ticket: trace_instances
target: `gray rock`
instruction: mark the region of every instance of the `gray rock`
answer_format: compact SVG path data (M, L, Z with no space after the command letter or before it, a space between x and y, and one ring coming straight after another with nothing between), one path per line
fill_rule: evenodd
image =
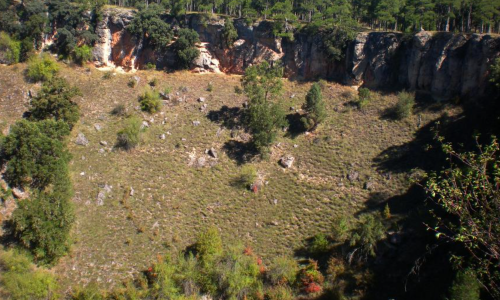
M283 157L280 160L280 164L285 168L291 168L295 160L294 156L288 155Z
M205 102L206 99L203 97L199 97L198 100L198 102Z
M347 176L347 179L352 182L353 181L358 180L359 176L359 173L355 171L351 171Z
M162 99L165 100L170 100L171 96L170 98L170 95L163 92L160 92L159 94Z
M365 190L369 190L369 191L373 190L374 186L374 183L371 181L367 181L366 183L365 181L364 188Z
M105 146L109 145L108 144L107 141L100 141L100 145Z
M200 121L197 120L192 122L194 126L199 126L201 124Z
M14 188L13 187L12 192L13 196L18 199L25 199L29 197L28 193L21 188L16 188L18 187Z
M102 127L100 124L94 124L94 129L97 131L101 131Z
M158 137L162 140L165 140L166 139L166 135L164 134L162 134Z
M141 129L148 128L150 127L149 123L147 121L143 121L141 125Z
M198 158L197 159L195 165L195 167L204 167L206 163L206 158L202 156Z
M87 146L89 143L88 139L87 139L83 133L79 133L77 136L76 141L75 139L75 144L83 146Z
M218 157L218 155L215 149L214 148L211 148L208 150L208 154L214 158L217 159Z

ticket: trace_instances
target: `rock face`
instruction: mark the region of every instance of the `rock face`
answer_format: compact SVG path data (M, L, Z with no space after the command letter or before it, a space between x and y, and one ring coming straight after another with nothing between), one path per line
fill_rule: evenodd
M199 48L201 55L192 64L192 69L197 72L224 72L242 74L247 67L265 60L270 61L281 60L285 67L285 76L311 80L323 78L339 81L354 86L364 86L376 89L397 88L428 93L439 99L448 99L456 97L477 98L483 96L489 87L488 70L493 60L500 55L500 38L489 35L420 32L412 37L397 33L378 32L360 33L346 49L345 58L341 61L332 61L325 53L321 34L295 33L294 41L283 40L272 35L272 23L263 21L248 25L241 18L233 21L239 37L229 48L223 46L222 32L225 20L219 19L205 21L197 13L186 16L188 26L198 32L201 42ZM156 53L128 33L125 28L134 17L134 12L126 9L111 8L105 11L103 21L98 24L97 31L99 40L94 50L94 58L98 64L122 66L127 69L140 68L150 61L160 68L171 67L175 65L175 56L168 51L164 53ZM177 21L168 19L174 29L178 26Z

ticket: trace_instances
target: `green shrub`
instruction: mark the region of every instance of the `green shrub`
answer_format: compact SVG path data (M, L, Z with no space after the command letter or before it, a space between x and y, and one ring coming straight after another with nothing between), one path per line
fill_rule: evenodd
M154 113L160 110L161 108L161 103L162 105L159 95L159 93L154 91L148 90L146 90L143 95L139 97L140 107L141 105L141 110L150 113Z
M130 78L127 84L127 86L131 88L135 88L137 86L137 82L134 78Z
M124 148L122 149L128 150L132 149L138 145L140 140L141 126L141 120L135 116L130 116L125 122L125 127L117 133L117 147Z
M0 61L2 57L7 64L14 64L20 62L21 52L21 42L17 41L12 38L6 33L0 31Z
M221 256L223 251L222 242L218 229L215 227L210 227L199 234L196 244L196 249L199 256L201 262L205 265L209 265L214 262L215 259Z
M480 300L480 291L481 285L474 273L474 271L470 269L466 269L464 270L460 270L456 275L449 292L450 296L449 300Z
M222 31L222 43L223 43L222 47L225 48L232 48L234 43L238 37L238 33L231 19L229 18L225 18L224 27Z
M154 63L150 62L148 62L145 66L146 70L153 70L157 67L156 66Z
M88 45L83 45L75 48L73 54L74 61L81 65L82 65L92 59L92 47L86 46Z
M157 78L153 78L149 83L150 86L153 87L157 86L159 81L158 80Z
M108 72L105 72L102 78L106 80L110 80L112 78L113 74L114 73L110 71L106 71Z
M32 198L29 200L20 201L18 207L14 212L12 216L12 222L15 236L21 243L25 247L31 251L38 262L45 264L52 264L68 252L70 245L70 231L74 218L73 208L70 200L71 196L71 186L67 169L64 173L60 173L59 178L52 192L40 192L32 194Z
M382 218L379 213L375 213L371 214L366 214L361 216L359 223L352 233L350 242L351 246L358 250L358 254L361 259L365 259L369 256L375 256L375 252L378 242L385 237L385 228L381 220Z
M52 79L59 71L59 67L55 61L47 54L43 54L40 56L31 56L28 60L28 65L26 73L27 77L32 81L36 82L40 81L44 81Z
M43 83L41 91L31 102L31 107L29 111L30 119L35 120L53 119L57 121L61 120L67 123L70 129L78 122L80 114L78 105L71 100L74 96L82 95L78 88L70 86L66 80L58 77L55 77Z
M394 110L396 118L400 120L401 120L410 116L413 112L413 108L415 104L415 98L413 94L406 92L400 92L398 95L398 101L396 105Z
M118 104L112 109L111 114L117 116L124 117L122 116L127 116L127 111L126 107L122 104Z
M330 243L327 238L327 236L321 233L314 236L311 242L309 249L313 254L321 254L325 253L329 250L330 246Z
M267 277L270 282L274 285L292 285L296 282L297 276L299 269L298 263L292 257L284 256L281 256L274 258L271 264L267 273Z
M369 89L365 88L360 88L358 91L358 105L359 109L364 109L371 99L371 93Z
M257 178L257 171L254 166L250 165L244 165L241 170L239 175L234 182L235 186L239 186L239 187L247 189L251 187L255 182Z
M165 95L169 95L172 91L172 88L170 87L165 87L163 91L163 92Z
M306 102L303 107L307 114L306 116L301 119L303 125L306 130L314 130L319 123L323 122L326 117L326 111L325 104L322 99L322 94L320 84L316 83L311 86L311 87L306 97Z
M209 82L206 89L208 92L212 92L214 90L214 86L213 86L212 82Z
M500 58L496 58L493 64L491 65L490 70L490 82L494 84L498 88L500 88Z
M187 69L190 65L193 60L197 58L200 54L199 50L195 46L196 43L199 42L199 37L197 32L191 29L186 29L184 28L179 30L178 37L176 41L173 45L174 50L177 56L178 68L183 69Z
M265 299L268 300L291 300L295 299L292 289L287 286L279 285L270 288L266 291L266 295Z
M11 127L10 133L5 139L3 150L4 157L7 161L6 176L11 186L22 186L29 185L34 188L42 189L55 181L56 175L64 171L67 167L67 163L70 159L70 155L66 149L63 140L69 133L69 128L67 124L61 121L45 120L38 122L32 122L25 120L21 120Z
M52 274L42 269L35 269L28 258L24 255L14 250L10 250L5 252L0 253L0 266L2 275L0 281L1 286L0 293L4 299L29 300L38 299L44 299L51 300L59 298L57 292L58 288L56 280Z
M70 299L73 300L104 300L106 299L103 294L99 289L97 285L93 283L90 284L83 288L76 288L76 290L71 293L71 295Z
M350 228L347 219L348 218L342 217L334 220L332 226L332 235L333 239L339 242L344 242L349 236Z

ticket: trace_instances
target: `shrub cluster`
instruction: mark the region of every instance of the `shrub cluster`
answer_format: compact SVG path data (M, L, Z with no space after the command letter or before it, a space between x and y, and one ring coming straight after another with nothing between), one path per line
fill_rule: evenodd
M125 127L117 133L117 147L124 148L122 149L128 150L132 149L137 146L140 140L141 126L141 122L139 118L135 116L130 116L132 117L127 118L125 122Z
M59 67L55 61L47 54L43 54L40 56L32 56L28 61L28 65L26 73L27 78L35 82L44 81L52 79L59 71Z
M398 95L398 101L394 109L395 115L397 119L401 120L406 118L413 114L413 108L415 104L415 98L413 94L406 92L400 92Z
M54 78L43 83L42 90L34 100L30 112L30 120L22 120L13 125L9 133L2 142L1 151L6 164L6 179L11 187L30 188L30 199L20 200L17 209L13 212L12 219L13 235L21 245L32 252L36 261L43 264L52 264L69 250L69 234L74 217L73 210L70 200L72 196L72 189L68 169L68 164L71 158L66 148L66 140L71 128L78 120L78 107L70 99L78 93L78 89L70 87L62 78Z
M21 52L21 42L17 41L12 38L6 33L0 31L0 61L4 62L8 64L14 64L20 62Z
M160 110L161 108L161 102L160 97L158 92L151 90L146 90L143 95L140 96L139 99L141 110L150 113L154 113Z
M3 288L0 291L0 295L5 299L17 299L22 300L41 299L54 300L59 298L57 292L58 287L56 279L50 272L38 269L34 267L27 256L14 250L10 250L0 253L0 268L2 275L0 281Z

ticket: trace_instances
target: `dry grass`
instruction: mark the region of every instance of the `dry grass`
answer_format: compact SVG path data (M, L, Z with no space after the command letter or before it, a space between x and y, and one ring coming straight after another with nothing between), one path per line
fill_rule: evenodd
M400 145L412 140L418 124L416 115L400 123L380 118L384 110L396 103L396 96L378 96L362 111L348 105L356 91L336 84L328 84L323 93L329 113L327 121L312 134L300 135L293 139L282 136L272 150L269 160L251 162L267 183L257 195L231 184L240 173L241 166L221 149L231 139L229 130L209 120L205 113L223 107L241 107L245 96L234 94L234 86L239 84L239 76L215 75L197 75L185 72L169 74L155 71L141 71L135 74L117 74L106 80L102 79L103 72L94 69L62 67L61 74L82 89L83 97L77 99L83 113L80 123L74 128L69 146L74 158L70 167L75 190L76 223L73 231L74 245L71 253L54 270L61 275L63 286L93 281L112 286L142 270L168 247L180 249L193 243L199 231L210 225L217 225L226 241L239 240L250 245L266 259L279 254L290 254L303 245L304 239L321 231L328 232L333 218L340 215L352 215L364 207L364 202L375 192L390 196L403 193L409 185L406 174L396 174L389 180L379 173L373 163L374 158L390 146ZM6 127L20 117L28 106L23 94L31 85L25 84L22 75L23 66L13 67L0 66L0 126ZM111 149L123 122L122 118L110 115L111 109L122 103L131 112L153 122L137 148L129 152ZM138 96L152 78L159 78L158 90L171 86L174 94L182 87L187 87L189 92L179 92L187 100L176 105L165 105L160 112L153 115L144 114L136 109ZM310 84L286 81L283 106L300 108ZM285 170L277 163L283 154L290 154L297 158L293 168ZM97 206L97 194L104 183L113 188L102 206ZM201 168L187 166L192 155L206 157L208 166ZM72 142L80 131L91 141L87 147L77 146ZM421 115L423 125L438 117L438 112L426 112ZM351 183L345 177L352 170L359 172L361 180ZM213 146L220 156L217 160L209 158L204 152ZM142 79L136 88L126 86L132 75ZM375 191L363 190L363 183L370 179L375 182ZM206 112L200 111L201 104L195 100L202 95L209 107ZM205 91L209 81L215 86L213 92ZM102 131L95 131L94 124L102 125ZM166 133L166 140L158 138L161 133ZM107 141L108 146L101 146L99 141ZM192 121L200 121L200 126L194 126ZM135 192L130 196L131 187Z

